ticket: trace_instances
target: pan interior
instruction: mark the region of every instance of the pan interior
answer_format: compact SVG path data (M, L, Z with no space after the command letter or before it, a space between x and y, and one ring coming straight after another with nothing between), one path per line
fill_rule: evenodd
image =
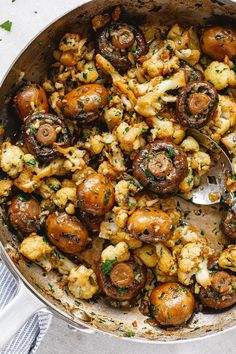
M128 311L112 308L101 300L88 302L76 301L65 292L58 284L58 275L52 271L47 275L36 265L30 263L18 255L18 242L16 237L10 233L5 225L0 225L0 239L14 264L23 276L33 288L34 292L39 293L45 299L60 313L67 319L73 321L74 325L81 324L88 327L92 327L119 336L137 338L149 341L169 341L189 339L205 336L209 333L216 333L232 327L236 324L236 313L234 308L219 313L197 313L187 326L178 329L166 330L152 326L136 307ZM23 78L38 82L44 78L49 66L52 50L64 32L80 31L88 25L90 18L109 7L106 0L91 1L74 10L51 25L35 39L17 60L0 88L0 118L6 122L11 122L11 117L6 110L4 104L4 98L14 84ZM170 1L125 0L112 2L112 6L121 4L129 15L136 16L138 20L169 24L177 22L194 24L205 23L215 16L236 17L236 4L229 1L218 0L181 1L174 0ZM225 241L220 231L216 233L211 231L219 226L221 213L218 208L208 206L200 207L175 197L175 203L179 202L184 210L189 211L188 220L192 224L203 230L211 245L218 252ZM43 47L37 43L44 43ZM201 209L200 216L197 210Z

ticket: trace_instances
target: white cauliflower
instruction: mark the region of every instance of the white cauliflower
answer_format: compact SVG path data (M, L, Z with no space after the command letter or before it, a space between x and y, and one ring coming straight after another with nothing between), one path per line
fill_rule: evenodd
M1 199L9 196L10 195L13 183L14 182L10 179L4 179L0 180L0 202L1 200Z
M22 150L17 146L13 145L9 142L4 142L1 147L0 158L0 166L4 172L6 172L10 177L15 178L16 178L23 169L24 165L24 154Z
M24 239L21 244L19 249L20 253L28 259L32 261L38 261L48 255L53 251L53 247L48 244L43 237L39 236L35 233L32 233L32 234Z
M103 140L105 144L105 151L104 153L107 158L115 171L120 172L122 172L126 170L125 164L124 157L122 152L117 141L115 140L113 135L109 133L104 133L103 136Z
M182 142L180 146L184 149L185 152L198 152L200 148L198 142L191 136L187 136Z
M120 207L127 207L133 210L137 203L136 204L136 199L132 196L139 191L138 187L137 187L133 184L129 183L128 181L122 180L115 185L115 199L117 203Z
M158 260L156 252L155 246L151 245L144 245L143 247L139 248L134 251L135 255L138 256L147 267L151 267L151 268L156 266Z
M53 269L57 269L60 274L64 275L68 275L72 269L73 267L74 269L76 265L66 257L60 252L56 249L55 249L51 252L50 257L50 262L52 266Z
M128 152L132 152L133 150L137 150L142 147L146 144L145 140L142 136L142 134L148 130L148 125L144 122L139 123L135 124L132 126L128 125L126 122L122 122L117 128L116 130L116 134L122 150Z
M126 261L130 258L130 254L128 246L125 242L120 242L114 246L111 245L106 248L102 251L101 257L101 261L103 262L107 260L116 260L117 262L121 262Z
M195 171L195 172L198 176L202 176L204 174L208 171L209 171L211 164L211 160L210 155L202 151L197 151L192 154L192 167Z
M89 269L82 265L79 266L79 267L71 269L70 273L68 277L68 288L69 290L75 298L82 299L87 299L85 300L91 299L98 290L98 286L96 276L93 270Z
M123 110L119 108L113 107L112 107L108 109L105 109L104 114L104 118L110 130L114 128L115 126L120 124L122 120L123 114Z
M229 152L230 153L234 155L236 155L236 131L234 132L233 132L224 136L221 140L221 141L225 146Z
M193 281L192 277L195 275L198 282L204 287L210 285L210 275L207 269L206 264L207 257L212 254L212 250L207 246L205 240L200 240L197 242L190 242L185 245L181 250L178 256L178 281L185 285L190 285ZM199 271L201 275L197 276L197 274Z
M221 268L232 270L230 271L236 272L236 245L229 245L220 255L218 261L219 264Z
M208 66L205 71L205 76L206 80L210 82L214 85L217 90L221 90L225 88L229 85L230 86L235 86L236 84L236 75L234 71L229 68L229 66L224 63L216 61L212 61Z
M177 265L176 261L171 252L163 243L160 242L156 244L156 253L157 257L156 274L159 275L175 276L177 273Z
M68 170L74 172L74 171L83 169L85 166L86 165L84 159L86 152L85 150L82 150L78 148L75 146L70 146L72 147L65 148L57 147L58 151L63 154L66 159L66 160L64 163L64 167Z
M66 206L68 202L72 202L72 204L76 204L77 199L77 195L76 188L74 187L64 187L59 190L53 195L53 201L60 209L64 209Z
M42 182L39 189L39 192L43 199L48 199L52 197L60 188L61 187L61 183L57 178L53 177L48 177L50 178L45 178Z
M34 178L36 177L36 176L33 171L29 168L25 168L20 174L14 181L14 185L19 189L26 193L31 193L35 190L40 187L41 181Z
M84 66L83 71L77 74L76 77L78 77L80 81L86 83L90 83L95 82L98 78L99 75L98 74L94 61L88 61Z
M172 248L175 247L176 244L179 244L179 240L183 246L184 245L190 242L197 242L200 237L199 233L198 232L193 226L187 225L182 225L180 226L179 226L175 229L171 238L166 242L167 246Z

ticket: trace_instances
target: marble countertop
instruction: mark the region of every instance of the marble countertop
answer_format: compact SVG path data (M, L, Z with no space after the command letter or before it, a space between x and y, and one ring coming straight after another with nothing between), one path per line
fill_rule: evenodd
M210 353L219 354L223 353L228 354L232 354L236 352L236 332L235 330L216 336L190 343L182 343L173 345L159 345L134 343L99 334L91 335L75 332L68 328L67 324L60 320L54 318L50 329L43 341L37 353L40 354L76 354L80 353L87 354L106 354L111 353L116 354L121 353L125 354L134 353L139 354L144 353L173 354L212 354ZM5 31L0 28L0 80L3 78L16 57L34 36L51 22L66 12L74 8L80 4L80 0L0 0L0 24L8 20L12 22L12 28L10 32Z

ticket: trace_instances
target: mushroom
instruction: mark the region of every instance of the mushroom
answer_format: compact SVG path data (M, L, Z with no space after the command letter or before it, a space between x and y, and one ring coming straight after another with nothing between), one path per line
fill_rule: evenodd
M109 297L120 301L129 300L136 297L140 291L145 285L147 276L146 273L146 268L144 265L140 264L138 260L133 258L124 262L116 262L116 260L112 260L108 259L103 262L100 262L97 268L97 275L98 283L103 292Z
M70 216L64 212L60 213L58 212L54 212L47 217L46 224L47 235L52 244L59 248L63 252L70 254L74 254L80 252L84 249L88 242L88 232L81 222L78 218L74 216Z
M14 98L13 103L14 101L14 107L19 118L22 120L33 113L37 111L40 111L46 113L48 112L48 102L45 90L39 85L37 84L31 84L25 86L19 90Z
M159 194L163 194L177 191L180 183L186 176L188 172L188 168L187 157L183 150L178 146L171 142L159 141L158 140L152 143L148 144L140 150L133 162L133 173L142 185L146 187L150 190Z
M39 224L39 219L40 209L39 202L35 198L21 195L18 195L12 199L10 205L8 209L8 215L9 221L12 227L21 234L24 233L29 234L37 231L37 227Z
M85 212L81 211L79 216L82 222L84 222L92 233L92 234L97 235L99 234L100 230L100 225L103 220L104 220L103 216L100 216L89 214ZM80 205L80 202L79 203Z
M184 61L182 60L179 62L181 63L181 67L183 70L185 74L185 77L186 83L194 81L199 81L204 80L204 75L202 71L192 66L191 66Z
M151 315L155 318L158 323L164 326L177 326L181 325L185 323L189 320L193 313L195 308L195 300L193 294L185 287L180 284L172 282L163 284L153 289L150 296L150 311Z
M203 33L201 40L201 46L203 53L209 55L212 59L220 61L224 60L225 56L229 56L229 59L233 59L236 55L236 32L235 28L228 26L213 26L206 29Z
M199 296L202 304L206 306L217 310L226 308L236 303L236 277L224 271L218 271L213 274L211 280L211 285L206 288L201 288Z
M130 52L135 61L147 52L147 45L144 37L141 31L137 28L127 23L123 23L115 22L108 25L98 33L97 42L98 52L108 60L118 71L123 72L127 71L131 66L131 62L128 55Z
M194 128L198 128L202 127L208 123L208 122L213 116L218 104L218 96L217 92L214 87L210 83L202 81L195 81L187 84L181 91L178 96L177 103L177 117L182 125Z
M93 121L97 119L101 114L107 102L108 93L105 87L99 84L86 84L78 87L72 90L66 94L63 100L62 111L67 118L76 120L79 123L88 123Z
M136 238L142 241L149 243L163 241L167 241L170 236L172 227L172 221L166 213L159 209L152 207L147 207L145 208L139 208L129 217L128 222L128 229L131 234Z
M221 228L224 234L233 240L236 240L236 214L232 211L234 210L228 210L228 211L224 213L221 223Z
M86 178L83 182L78 185L77 192L78 201L77 203L80 209L86 213L91 214L95 216L99 216L103 215L107 212L113 207L114 203L114 188L112 184L109 179L98 173L93 173Z
M23 130L26 145L30 153L34 155L40 160L44 162L49 161L61 155L57 150L56 145L63 147L67 147L70 143L70 139L69 135L68 130L63 121L59 117L49 114L37 113L27 117L24 123Z

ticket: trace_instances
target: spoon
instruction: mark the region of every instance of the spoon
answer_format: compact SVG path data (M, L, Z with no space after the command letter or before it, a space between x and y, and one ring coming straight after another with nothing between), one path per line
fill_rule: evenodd
M215 204L227 199L231 200L230 201L231 209L236 213L236 200L232 192L227 192L226 189L225 179L228 174L233 173L232 166L230 161L227 155L224 151L219 145L206 135L202 133L195 129L188 129L187 133L193 137L200 145L204 147L209 154L210 154L213 161L213 164L208 173L202 176L200 185L192 190L192 201L194 204L209 205Z

